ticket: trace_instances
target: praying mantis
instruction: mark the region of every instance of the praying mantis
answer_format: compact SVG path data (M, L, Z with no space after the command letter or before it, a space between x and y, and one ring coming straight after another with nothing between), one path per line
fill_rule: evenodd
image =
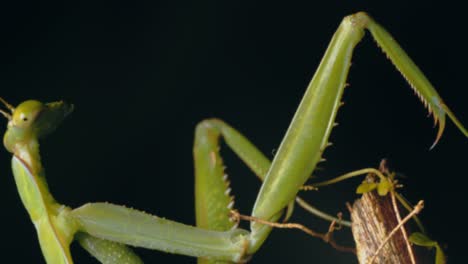
M183 224L149 215L133 209L107 203L91 203L75 209L70 208L55 201L47 185L40 157L38 140L50 133L72 112L73 106L63 102L57 102L45 104L34 100L28 100L15 107L2 100L8 110L0 112L9 120L3 143L7 150L13 154L12 164L13 172L20 196L37 230L42 251L47 263L73 263L69 247L73 240L78 240L82 246L103 263L141 263L140 259L124 244L198 257L199 263L228 262L246 262L262 245L272 230L272 226L252 221L249 231L238 228L230 219L229 215L233 205L219 152L219 139L223 138L227 144L263 182L251 215L256 218L272 222L277 222L294 201L298 192L308 179L322 158L322 154L329 144L328 139L335 122L336 115L340 106L353 51L367 29L392 62L412 87L433 116L438 128L436 139L432 147L436 145L443 133L447 115L466 137L468 132L445 104L427 79L386 30L379 25L365 13L358 13L344 18L332 39L319 67L310 83L284 138L274 158L271 162L249 141L236 130L221 120L215 119L204 120L196 127L193 151L195 164L196 227Z

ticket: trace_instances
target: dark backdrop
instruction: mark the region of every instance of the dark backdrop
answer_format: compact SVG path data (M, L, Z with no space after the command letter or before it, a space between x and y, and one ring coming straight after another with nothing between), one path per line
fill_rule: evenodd
M32 98L47 101L65 99L75 103L76 110L58 131L43 141L41 148L50 188L59 202L75 207L90 201L108 201L129 206L189 224L194 222L192 146L194 126L206 117L220 117L243 132L271 158L278 146L308 82L312 76L331 37L343 16L361 10L367 11L389 30L433 82L446 102L464 123L468 124L466 98L466 18L463 7L449 4L412 1L356 4L351 1L191 1L153 1L149 4L117 1L105 3L66 2L60 3L1 3L0 95L14 104ZM346 104L337 117L340 126L330 136L335 145L324 153L327 160L319 174L331 176L364 167L376 166L381 158L388 158L394 169L404 174L405 193L410 200L426 199L426 207L421 215L432 235L446 246L451 263L462 263L465 258L465 230L462 212L466 211L466 138L449 122L440 144L432 151L428 150L435 137L432 120L402 78L367 35L356 51L344 100ZM3 258L15 258L14 263L41 263L42 259L34 229L19 199L9 165L10 153L0 151L0 176L3 232L1 242ZM276 230L253 259L252 263L355 263L353 256L336 252L327 245L298 231ZM260 186L258 180L228 151L224 151L238 210L248 215ZM352 193L360 180L302 195L318 206L331 212L346 211L344 204L357 196ZM148 263L193 263L194 259L144 250L137 250ZM293 220L324 231L327 224L297 208ZM76 245L71 249L77 263L96 263Z

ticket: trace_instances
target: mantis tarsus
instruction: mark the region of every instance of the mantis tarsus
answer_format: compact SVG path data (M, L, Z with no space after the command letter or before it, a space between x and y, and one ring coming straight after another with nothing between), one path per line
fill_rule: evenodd
M261 246L273 227L252 221L250 231L239 229L229 218L230 209L233 205L219 152L219 138L223 137L227 144L250 168L263 182L251 215L256 218L274 222L280 218L312 173L329 143L328 138L334 125L334 120L340 106L353 51L367 29L391 61L403 75L433 116L438 129L434 147L444 132L446 114L467 137L468 132L444 103L431 84L385 29L380 26L366 14L361 12L344 18L333 37L274 158L271 162L251 143L236 130L219 119L204 120L196 127L194 149L196 188L196 215L197 227L186 225L152 216L133 209L106 203L90 203L73 210L56 202L48 189L40 159L38 140L53 131L73 109L72 105L61 102L45 104L32 100L26 101L14 108L2 99L8 111L0 111L9 121L3 144L13 154L12 167L20 196L37 230L42 251L47 263L73 263L68 245L75 239L86 249L103 263L141 263L140 259L123 244L198 257L201 264L219 261L232 262L246 262Z

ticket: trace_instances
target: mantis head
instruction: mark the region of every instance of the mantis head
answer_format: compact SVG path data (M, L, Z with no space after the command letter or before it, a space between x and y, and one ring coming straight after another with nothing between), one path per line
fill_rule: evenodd
M21 103L16 108L11 105L1 98L0 100L6 107L9 111L0 110L0 113L6 117L9 121L7 131L4 137L4 144L8 151L14 153L16 144L28 144L30 140L36 140L54 131L67 115L73 111L73 105L62 101L49 103L45 104L35 100L28 100Z

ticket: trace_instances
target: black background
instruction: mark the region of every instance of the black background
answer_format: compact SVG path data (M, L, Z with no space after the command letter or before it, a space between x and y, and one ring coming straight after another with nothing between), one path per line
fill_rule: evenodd
M360 10L367 11L391 32L434 84L446 102L464 123L468 124L466 98L466 18L463 7L444 2L407 2L383 1L378 4L352 1L153 1L149 4L117 1L105 3L66 2L62 3L15 2L1 5L0 95L14 104L32 98L47 101L64 99L75 103L75 111L59 130L42 142L41 149L50 188L58 201L73 207L92 201L107 201L123 204L188 224L194 223L193 172L191 148L195 124L206 117L220 117L244 133L271 158L274 154L303 93L333 33L344 16ZM367 35L356 50L344 100L346 104L337 117L340 124L331 135L334 146L326 151L321 175L329 177L364 167L376 166L381 158L388 158L394 169L404 174L405 194L414 202L423 198L426 202L422 218L433 237L446 245L450 263L462 263L466 254L464 218L462 214L466 209L466 139L449 120L443 139L434 150L428 151L436 132L424 108L391 64ZM43 263L34 228L21 204L9 166L10 153L0 151L0 199L2 203L2 255L12 263ZM252 263L356 263L352 255L337 252L327 245L298 231L276 229L253 259ZM223 151L238 209L245 214L250 212L260 185L257 179L228 151ZM346 211L345 202L353 200L357 180L302 195L314 204L331 212ZM137 250L148 263L194 263L194 259L146 250ZM298 208L292 220L324 231L328 225ZM96 263L75 244L71 249L76 263ZM349 233L338 237L349 243Z

